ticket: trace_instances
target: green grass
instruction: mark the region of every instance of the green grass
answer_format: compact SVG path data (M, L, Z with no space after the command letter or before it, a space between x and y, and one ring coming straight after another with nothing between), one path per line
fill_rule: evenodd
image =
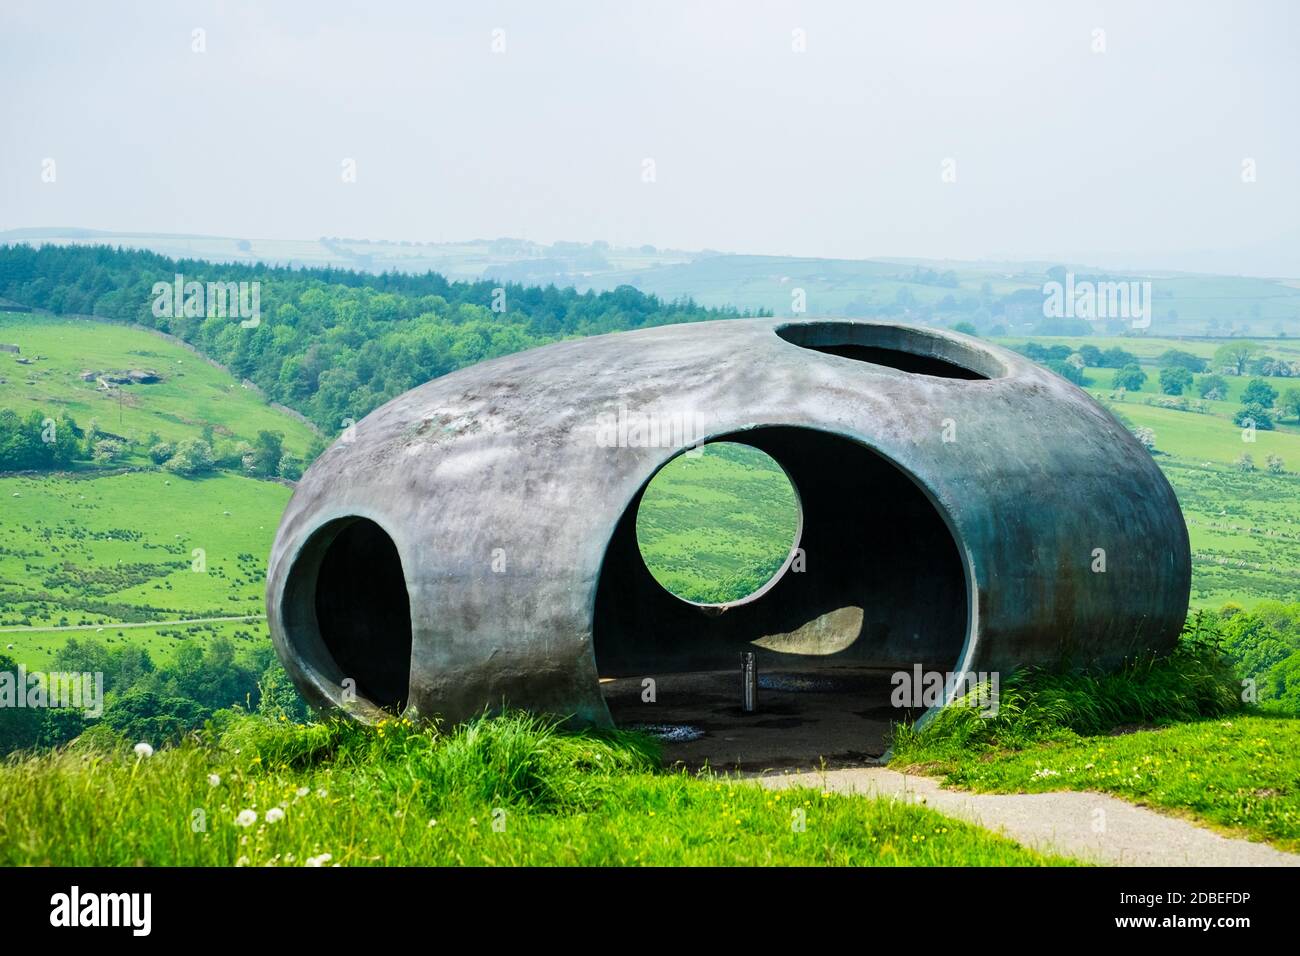
M216 435L252 441L260 430L282 431L286 451L302 458L314 436L309 426L269 406L262 398L188 349L139 328L42 314L0 313L0 343L19 345L22 355L0 354L0 408L12 408L22 416L34 409L54 419L66 411L83 430L96 420L101 430L143 443L150 431L169 441L198 437L205 424L212 426ZM108 392L79 378L83 371L121 371L135 368L151 369L161 374L163 381L148 385L126 385ZM17 365L16 358L34 359L32 365ZM145 447L135 457L141 463Z
M1244 473L1236 469L1199 465L1162 457L1158 460L1175 490L1188 527L1193 558L1192 605L1198 607L1216 607L1231 601L1249 609L1263 600L1291 601L1300 593L1300 478L1294 475L1275 476L1260 472Z
M1279 716L1235 715L1227 718L1200 720L1157 729L1112 735L1068 736L1017 750L999 749L974 752L926 768L945 775L947 785L991 792L1091 791L1109 793L1133 802L1184 815L1237 834L1272 843L1282 849L1300 853L1300 718Z
M127 627L109 624L74 630L0 630L0 652L28 669L46 671L52 669L60 652L71 638L80 641L91 640L105 644L109 649L125 646L139 647L148 652L152 661L160 665L170 663L175 653L188 640L196 639L205 643L219 637L228 638L240 651L269 646L270 638L263 611L259 619L242 621L218 621L183 624L164 624Z
M764 585L785 563L794 544L799 514L795 492L783 470L770 456L749 446L725 442L706 445L701 454L684 454L669 462L649 483L638 511L636 529L639 546L649 571L662 586L683 599L700 603L723 603L744 598Z
M374 728L337 724L278 726L247 716L149 757L84 745L0 765L0 865L302 865L327 853L331 865L1048 865L1070 862L1025 849L1014 842L915 805L803 790L776 793L730 778L658 772L652 746L630 735L560 733L542 719L512 714L473 722L446 734L393 722ZM247 809L257 821L243 828L236 819ZM277 822L266 819L273 808L284 814Z
M1015 672L1000 683L996 714L985 715L982 708L954 706L943 709L924 727L897 725L892 745L893 761L912 764L961 759L984 748L1018 749L1040 741L1105 732L1119 725L1196 719L1233 713L1241 708L1239 679L1219 651L1187 635L1174 652L1166 656L1142 658L1117 669L1095 670L1062 664L1052 669L1029 668Z
M1230 417L1166 409L1142 404L1130 397L1123 402L1102 401L1104 405L1127 420L1134 426L1147 426L1155 432L1155 448L1159 452L1196 463L1207 461L1229 464L1236 462L1243 453L1251 455L1257 467L1263 468L1269 454L1280 456L1292 472L1300 470L1300 433L1290 430L1256 431L1254 442L1243 441L1243 430L1232 423Z
M1104 335L1078 336L1019 335L1000 337L991 340L1007 347L1017 347L1031 340L1045 346L1066 345L1075 348L1085 345L1093 345L1103 351L1117 346L1135 355L1145 364L1154 365L1156 359L1168 350L1181 350L1210 360L1215 352L1228 339L1204 337L1164 337L1141 335L1109 336ZM1300 359L1300 340L1272 338L1268 329L1262 327L1258 336L1243 335L1238 337L1263 345L1268 354L1294 361ZM1109 371L1089 368L1088 376Z
M200 617L221 617L264 613L265 559L290 490L281 484L223 474L191 480L161 472L137 472L93 477L0 477L0 626L105 625L121 622L167 621ZM0 637L19 646L13 654L22 661L23 640L10 633ZM48 645L59 637L47 634L26 636ZM195 550L202 550L204 571L195 571Z
M1216 650L1190 634L1169 658L1144 660L1107 674L1066 669L1022 671L1003 683L997 715L982 718L975 708L949 707L922 729L899 725L894 738L891 767L942 776L946 786L993 792L1098 791L1156 807L1293 850L1300 846L1300 718L1248 712L1240 702L1241 683Z

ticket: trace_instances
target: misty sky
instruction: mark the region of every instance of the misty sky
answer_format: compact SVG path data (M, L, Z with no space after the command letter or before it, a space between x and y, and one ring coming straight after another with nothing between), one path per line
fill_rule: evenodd
M0 229L54 226L286 239L328 235L440 241L508 236L807 256L1070 259L1108 265L1300 276L1300 4L1288 2L972 3L631 3L119 3L4 0L0 13ZM956 183L941 182L944 159L956 160ZM341 181L345 158L356 160L356 183ZM1245 158L1254 159L1257 182L1241 182ZM806 53L792 51L794 29L806 31ZM194 29L205 30L206 52L192 51ZM55 182L41 182L45 159L55 160ZM1093 53L1095 28L1104 29L1106 53ZM643 182L645 159L653 159L656 182ZM505 52L492 50L497 29L504 31Z

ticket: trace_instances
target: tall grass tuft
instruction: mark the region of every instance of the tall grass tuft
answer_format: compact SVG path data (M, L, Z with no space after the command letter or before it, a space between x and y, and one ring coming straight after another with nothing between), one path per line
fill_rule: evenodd
M1000 683L997 713L985 716L980 707L955 705L943 709L923 728L895 725L892 763L911 764L930 762L978 749L995 748L1020 749L1041 741L1107 733L1120 726L1157 724L1220 716L1242 709L1239 677L1220 649L1218 635L1208 630L1199 615L1189 621L1174 652L1162 657L1150 656L1128 662L1114 670L1069 667L1020 669Z
M484 715L443 733L438 724L416 724L398 717L370 728L342 719L297 726L239 719L225 729L214 729L219 746L228 751L255 752L268 769L301 769L326 766L345 769L354 775L356 787L389 797L416 795L424 808L433 812L454 801L489 802L497 806L576 809L594 805L614 774L651 771L661 764L657 743L644 735L614 730L561 731L559 719L514 710L494 716Z

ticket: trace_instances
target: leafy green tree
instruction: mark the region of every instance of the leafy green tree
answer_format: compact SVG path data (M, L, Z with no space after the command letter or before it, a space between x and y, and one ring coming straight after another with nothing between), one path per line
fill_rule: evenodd
M1293 418L1300 419L1300 388L1287 388L1284 392L1283 392L1277 405L1279 412Z
M1128 391L1140 391L1148 376L1135 362L1121 368L1114 374L1113 383L1114 388L1123 388Z
M195 476L213 471L215 462L211 446L201 439L187 439L178 443L174 454L162 465L166 470L184 476Z
M56 420L37 410L33 410L24 417L9 409L0 410L0 470L45 470L68 467L83 453L76 424L65 412Z
M1242 397L1243 404L1258 404L1266 408L1272 408L1279 394L1268 382L1261 378L1254 378L1247 384Z
M1197 388L1201 398L1209 400L1222 400L1227 397L1229 385L1226 379L1217 374L1201 375L1197 382Z
M15 701L8 701L5 706L0 706L0 754L36 747L40 740L44 713L39 709L14 706ZM18 663L6 655L0 653L0 673L9 675L7 680L13 683L13 694L25 693L27 688L17 685Z
M1194 373L1199 373L1204 371L1206 367L1206 360L1189 352L1175 349L1171 349L1161 354L1157 361L1158 368L1180 367Z
M116 439L102 438L95 443L91 459L98 465L107 465L122 458L126 452L126 444Z
M152 692L130 691L106 706L102 720L103 724L129 740L149 743L156 747L178 739L187 732L200 728L212 712L192 699L181 697L164 697Z
M1100 363L1101 367L1118 369L1122 369L1130 366L1136 366L1140 364L1137 356L1119 347L1115 346L1107 350L1102 354Z
M1180 365L1173 365L1162 368L1159 374L1159 383L1162 393L1175 396L1183 394L1184 389L1192 387L1194 374L1185 367Z
M1233 420L1235 424L1241 427L1253 427L1257 430L1265 431L1274 429L1274 424L1270 410L1259 404L1249 404L1242 407L1234 416Z
M1080 367L1065 360L1050 360L1045 363L1046 367L1068 381L1080 386L1085 384L1083 372Z
M253 444L252 459L252 473L264 477L273 477L279 474L281 460L284 456L283 447L283 434L277 431L261 430L258 434L256 440Z
M1225 368L1233 370L1234 374L1241 375L1245 374L1250 359L1260 351L1260 347L1255 343L1244 340L1234 340L1219 347L1214 354L1213 364L1216 369Z

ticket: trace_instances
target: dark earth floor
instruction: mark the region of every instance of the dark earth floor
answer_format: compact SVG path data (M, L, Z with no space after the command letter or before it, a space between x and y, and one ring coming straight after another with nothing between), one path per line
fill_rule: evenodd
M893 668L838 667L815 670L785 670L760 673L757 713L744 714L741 704L741 677L739 669L625 677L601 680L605 698L617 726L647 730L662 739L664 764L751 772L829 767L846 767L874 764L887 748L887 739L893 722L920 716L889 706ZM655 702L642 702L644 677L655 678Z

